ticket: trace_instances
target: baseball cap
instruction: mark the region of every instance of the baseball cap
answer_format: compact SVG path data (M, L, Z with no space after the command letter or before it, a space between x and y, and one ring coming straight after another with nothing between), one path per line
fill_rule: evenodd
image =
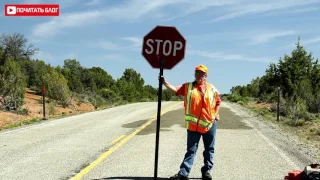
M199 70L207 74L208 74L208 69L205 65L201 64L197 66L196 65L195 71Z

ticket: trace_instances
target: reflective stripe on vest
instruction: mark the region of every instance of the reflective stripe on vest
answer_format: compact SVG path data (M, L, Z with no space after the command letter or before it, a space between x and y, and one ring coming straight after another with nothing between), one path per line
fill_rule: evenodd
M197 124L198 117L192 116L194 115L186 114L185 116L185 120L189 123L191 122L192 123ZM211 124L202 119L199 120L199 125L203 127L208 127L209 124Z
M187 100L186 105L186 110L185 114L189 114L191 105L191 103L190 103L192 95L193 83L189 83L188 85L187 94L186 102Z
M212 108L215 102L215 97L216 93L214 92L212 91L214 91L213 88L210 88L209 94L210 104Z

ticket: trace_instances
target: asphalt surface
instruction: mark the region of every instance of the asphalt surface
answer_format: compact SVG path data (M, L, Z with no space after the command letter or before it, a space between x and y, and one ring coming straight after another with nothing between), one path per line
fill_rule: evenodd
M154 179L156 123L157 103L138 103L62 119L49 121L41 124L0 133L0 179L83 179L87 180L120 179ZM297 149L295 144L275 130L249 115L233 104L223 103L217 133L215 153L215 163L212 175L214 179L225 180L243 179L248 180L271 180L282 179L290 171L294 169L301 169L311 160ZM159 148L158 179L166 179L177 172L186 150L186 130L184 126L182 102L166 113L167 109L178 102L162 102L162 109L164 113L161 117L161 126ZM200 140L198 152L189 179L200 179L201 173L203 144Z
M239 179L248 180L255 180L259 179L270 180L283 179L288 172L294 169L300 169L304 167L304 163L296 159L300 158L306 160L301 153L294 154L278 147L271 141L280 139L288 145L285 147L293 147L290 142L277 136L275 131L274 137L266 136L252 125L246 117L241 116L230 110L230 104L224 103L221 109L221 121L219 121L216 143L215 156L215 164L213 172L213 179L230 180ZM154 174L155 141L156 121L140 132L132 139L125 144L117 151L111 154L108 158L85 175L81 179L92 179L96 180L113 179L153 179ZM178 171L186 149L186 131L184 128L183 111L182 106L178 107L162 116L161 123L158 171L158 179L167 179ZM200 171L203 159L202 160L203 143L200 141L198 152L190 175L190 179L200 179L201 175ZM131 123L130 127L136 126L139 124Z
M10 180L25 179L30 180L63 179L67 179L73 176L84 167L89 164L102 153L106 151L111 146L113 141L122 135L131 133L134 129L126 126L125 124L137 121L148 119L157 113L157 103L137 103L100 111L83 114L56 120L48 120L43 123L29 126L8 131L0 132L0 180ZM162 102L162 108L164 109L177 102Z

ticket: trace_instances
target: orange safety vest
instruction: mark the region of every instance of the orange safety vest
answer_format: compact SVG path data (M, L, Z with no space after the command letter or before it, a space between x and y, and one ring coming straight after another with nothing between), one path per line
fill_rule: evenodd
M216 114L216 107L215 109L216 103L216 97L218 92L216 88L212 85L208 83L206 83L206 90L204 96L202 96L200 91L196 88L195 90L193 81L185 84L185 96L184 100L185 114L185 120L186 124L185 127L191 131L197 131L201 133L205 133L210 130L216 118L215 116Z

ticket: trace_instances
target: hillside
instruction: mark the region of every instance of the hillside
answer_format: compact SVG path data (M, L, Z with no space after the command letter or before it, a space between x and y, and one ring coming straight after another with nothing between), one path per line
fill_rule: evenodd
M22 124L28 124L43 118L41 93L42 87L46 87L46 96L52 99L47 101L46 108L46 117L51 119L57 117L89 111L96 109L102 109L107 107L120 105L137 102L153 102L157 100L158 90L145 82L141 74L132 68L126 68L120 78L113 78L106 70L98 66L88 67L84 67L77 59L64 59L62 65L53 66L45 60L37 59L32 58L40 50L31 44L28 45L28 39L23 35L19 33L11 34L0 34L0 110L14 110L19 112L15 114L14 113L0 112L0 128L5 128ZM167 89L163 89L162 100L181 100ZM62 60L57 59L57 62Z
M21 125L24 124L28 124L37 121L42 120L43 116L43 109L42 96L34 94L35 92L27 88L25 90L25 100L24 104L21 108L28 110L28 113L22 113L26 115L19 114L12 112L0 111L0 129L3 129ZM71 101L74 106L70 105L65 108L59 105L51 103L50 99L46 98L46 118L56 118L64 116L77 114L85 112L93 111L95 109L94 106L88 103L78 103L78 101L74 99Z

